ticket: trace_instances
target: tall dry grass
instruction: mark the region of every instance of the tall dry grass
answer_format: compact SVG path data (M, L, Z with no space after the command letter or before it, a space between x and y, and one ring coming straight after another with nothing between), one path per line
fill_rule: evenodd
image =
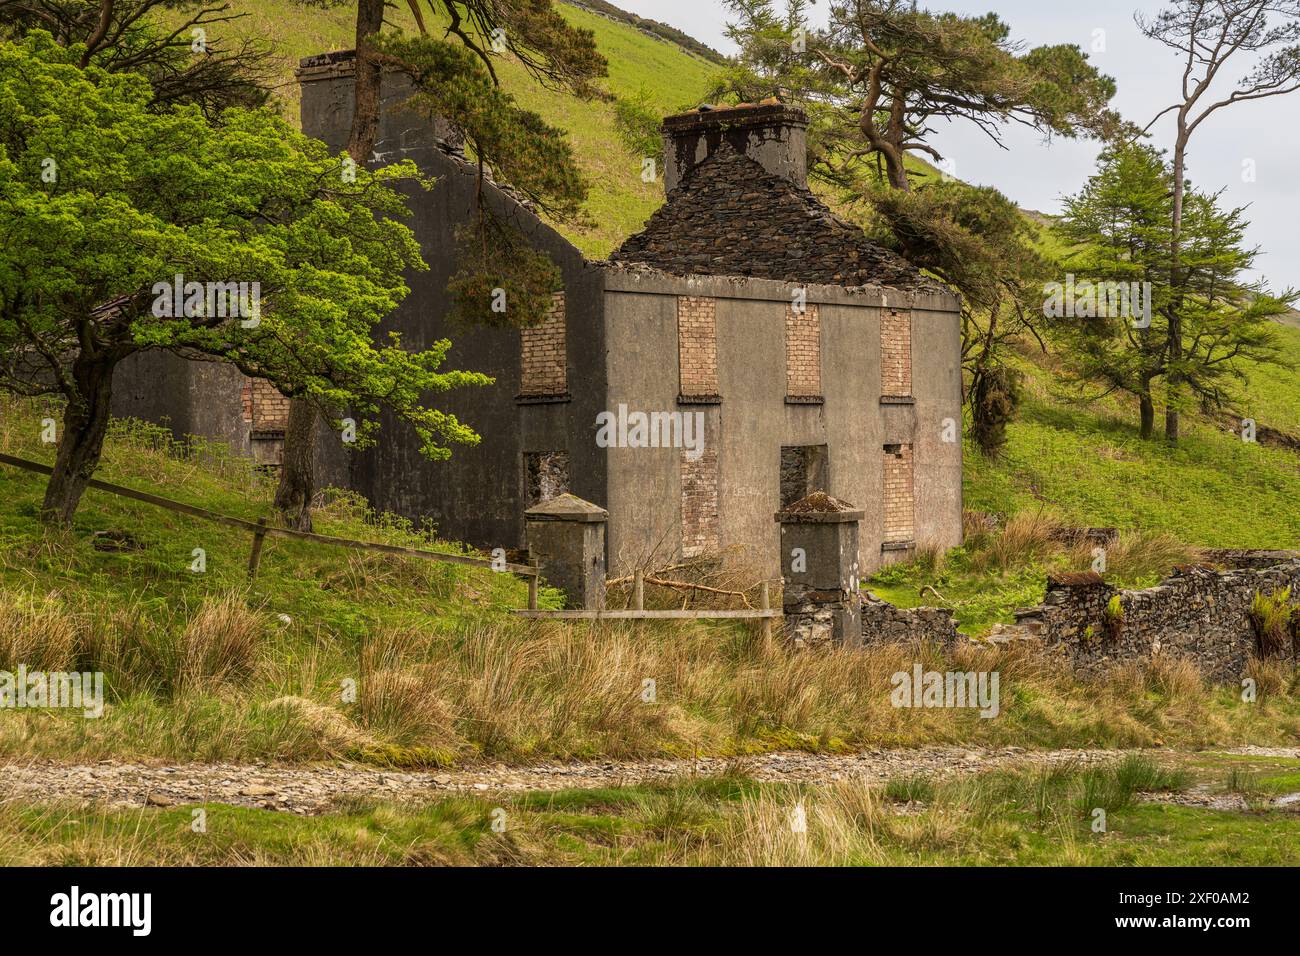
M47 721L38 729L19 714L0 719L0 752L61 754L60 747L96 754L219 759L317 759L387 748L385 758L410 765L472 759L631 758L661 755L738 754L776 748L827 749L948 744L1037 747L1186 745L1272 742L1300 733L1294 681L1279 671L1260 672L1261 703L1245 706L1233 692L1210 686L1192 664L1174 658L1121 666L1094 680L1078 681L1063 662L1028 643L942 647L899 644L808 652L761 640L757 628L718 622L605 622L581 624L487 616L437 629L392 626L374 631L359 646L301 625L276 624L236 591L162 619L143 606L88 610L30 595L0 595L0 667L103 670L111 703L123 708L92 726ZM925 670L997 671L1001 694L999 717L983 719L975 709L894 707L892 677L919 662ZM349 682L356 687L355 701L340 691Z

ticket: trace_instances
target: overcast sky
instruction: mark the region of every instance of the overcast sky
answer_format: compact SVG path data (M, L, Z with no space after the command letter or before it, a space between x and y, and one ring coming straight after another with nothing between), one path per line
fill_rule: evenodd
M1215 113L1195 132L1188 155L1188 176L1199 189L1225 189L1223 203L1248 207L1249 241L1261 248L1256 268L1276 291L1288 286L1300 287L1300 180L1300 94L1238 104ZM1125 117L1144 126L1177 97L1182 69L1173 52L1142 35L1133 21L1134 9L1153 12L1162 6L1152 0L1091 0L1069 3L1056 0L930 0L925 7L968 14L995 12L1011 27L1012 37L1031 46L1069 42L1082 46L1099 69L1117 79L1118 93L1113 103ZM934 145L956 165L951 171L966 182L996 186L1021 206L1052 213L1059 211L1061 196L1076 191L1092 170L1099 146L1087 140L1055 139L1049 144L1032 131L1016 126L1007 129L1002 150L971 125L955 123L939 130ZM671 24L724 53L734 52L723 32L727 16L722 0L614 0L625 9ZM1172 120L1155 127L1154 144L1168 149L1172 144ZM827 0L816 0L811 12L815 22L826 15ZM1225 93L1231 88L1221 76L1210 91ZM1243 166L1253 160L1254 182L1244 180Z

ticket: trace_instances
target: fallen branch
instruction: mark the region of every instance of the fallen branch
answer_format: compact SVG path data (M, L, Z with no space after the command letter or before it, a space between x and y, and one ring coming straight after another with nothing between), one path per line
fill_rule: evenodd
M694 590L718 595L739 597L748 609L754 609L743 591L721 589L701 584L660 578L647 574L643 579L646 583L661 587L679 590ZM607 579L606 586L613 585L626 584L634 581L634 576L625 576L617 579Z

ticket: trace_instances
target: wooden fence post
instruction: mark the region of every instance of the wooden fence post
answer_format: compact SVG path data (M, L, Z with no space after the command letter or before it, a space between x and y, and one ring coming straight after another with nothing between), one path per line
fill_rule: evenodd
M539 561L535 558L530 558L530 564L534 568L534 572L528 579L528 608L531 610L538 610L539 576Z
M634 608L639 611L644 610L644 570L638 567L634 572Z
M254 533L253 543L248 565L248 575L251 580L255 576L259 566L266 533L267 518L263 517L257 520L259 530Z
M760 606L763 611L770 611L770 596L769 581L763 580L760 586ZM772 618L768 617L763 617L761 625L760 634L764 647L770 642L772 634Z

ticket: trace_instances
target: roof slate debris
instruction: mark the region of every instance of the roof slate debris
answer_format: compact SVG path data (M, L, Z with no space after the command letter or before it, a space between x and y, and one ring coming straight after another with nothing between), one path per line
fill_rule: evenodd
M610 257L612 263L642 264L673 275L725 275L759 278L803 284L812 283L852 287L875 285L917 292L942 292L947 290L897 254L871 241L860 228L839 218L809 190L767 170L725 142L714 153L690 170L640 232L626 240Z

